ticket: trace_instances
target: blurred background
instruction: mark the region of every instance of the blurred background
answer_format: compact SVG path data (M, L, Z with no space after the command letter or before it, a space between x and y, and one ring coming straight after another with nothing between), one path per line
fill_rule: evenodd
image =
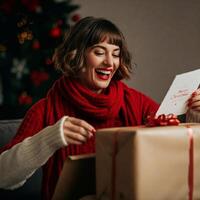
M133 62L137 65L133 72L131 80L126 81L128 85L137 89L143 92L160 103L164 97L175 75L200 68L200 1L198 0L135 0L124 0L122 1L110 0L22 0L0 0L0 24L1 28L0 33L0 118L22 118L27 110L32 104L45 95L48 89L59 75L54 69L51 60L52 54L55 48L62 40L64 33L68 31L69 26L73 26L77 21L84 17L89 16L104 17L114 22L122 31L126 37L128 46L132 55Z

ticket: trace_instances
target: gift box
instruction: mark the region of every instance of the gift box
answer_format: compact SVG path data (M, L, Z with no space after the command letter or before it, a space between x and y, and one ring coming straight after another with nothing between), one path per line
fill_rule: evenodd
M185 200L200 199L200 124L182 124L178 126L153 127L149 128L145 127L133 127L111 128L99 130L96 134L96 194L98 200L159 200L168 199Z
M91 195L95 194L95 155L93 154L87 154L85 155L81 155L69 156L65 161L62 171L58 180L52 200L77 200L82 198L84 197L89 199L87 200L91 200Z

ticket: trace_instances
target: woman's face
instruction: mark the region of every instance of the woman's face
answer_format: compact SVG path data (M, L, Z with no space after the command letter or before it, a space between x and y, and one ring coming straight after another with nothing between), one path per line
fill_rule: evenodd
M97 93L99 93L108 86L114 74L118 68L120 63L120 50L119 46L107 43L106 41L99 43L92 46L87 49L85 55L85 59L86 61L85 66L81 72L80 76L80 80L82 84L83 84L88 88Z

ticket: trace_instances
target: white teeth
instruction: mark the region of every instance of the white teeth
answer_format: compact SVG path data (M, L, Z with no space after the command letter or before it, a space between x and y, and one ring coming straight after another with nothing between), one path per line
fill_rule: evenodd
M99 73L107 75L110 75L111 72L109 71L107 71L96 69L96 72Z

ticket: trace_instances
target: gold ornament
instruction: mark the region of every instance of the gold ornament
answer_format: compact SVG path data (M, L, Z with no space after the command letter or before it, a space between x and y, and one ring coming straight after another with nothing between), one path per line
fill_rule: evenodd
M18 34L18 37L17 35L19 43L22 44L27 40L32 40L33 38L33 36L32 31L28 30L29 31L24 31Z

